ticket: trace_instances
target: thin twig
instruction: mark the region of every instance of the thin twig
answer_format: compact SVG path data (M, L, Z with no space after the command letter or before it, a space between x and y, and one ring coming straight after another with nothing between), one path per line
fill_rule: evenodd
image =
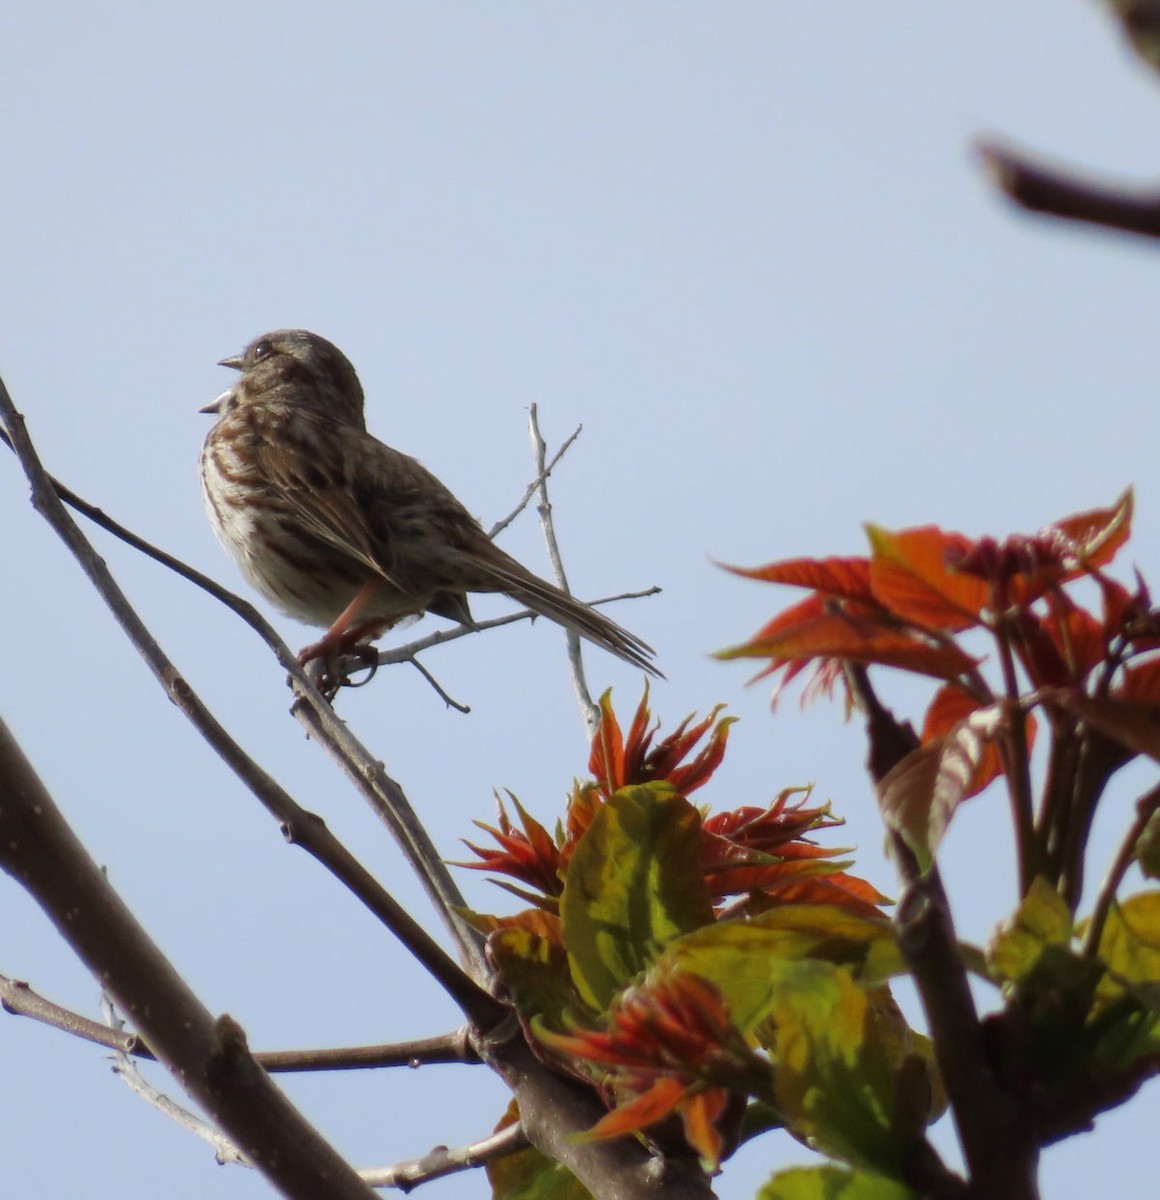
M473 1046L469 1027L464 1026L447 1034L401 1042L349 1047L333 1047L253 1052L253 1059L270 1073L357 1070L458 1063L475 1064L481 1061ZM23 981L0 975L0 1007L12 1015L24 1016L92 1043L135 1058L153 1061L157 1058L138 1034L84 1017L45 998Z
M529 1144L521 1126L517 1123L469 1145L453 1148L438 1146L425 1156L381 1168L360 1169L359 1176L371 1186L378 1188L396 1188L405 1192L424 1183L466 1170L480 1167L520 1151Z
M529 411L529 427L537 468L537 488L540 498L537 508L544 537L557 585L566 594L571 595L552 519L552 510L547 488L546 445L538 424L538 406L532 402ZM600 723L599 709L594 703L587 685L582 659L581 640L578 634L571 629L565 629L566 641L573 688L589 738L594 735Z
M251 1165L235 1142L212 1125L156 1088L144 1077L131 1057L119 1049L113 1054L113 1071L135 1094L181 1128L207 1142L213 1149L218 1163L250 1167ZM100 1003L110 1030L125 1036L123 1028L124 1024L110 996L102 991Z
M552 471L582 432L583 425L578 425L571 435L566 439L549 462L543 468L527 487L520 501L508 515L493 525L486 535L493 540L516 519L550 475Z
M464 714L470 714L471 707L456 700L447 692L428 669L417 659L413 657L409 660L414 668L421 674L428 683L444 701L447 706Z

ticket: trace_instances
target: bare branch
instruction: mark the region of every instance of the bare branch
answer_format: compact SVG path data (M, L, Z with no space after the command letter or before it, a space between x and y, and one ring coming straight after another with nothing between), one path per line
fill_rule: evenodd
M34 897L79 957L141 1030L162 1061L195 1100L236 1141L243 1154L288 1198L365 1200L372 1194L344 1161L291 1104L249 1054L241 1028L229 1017L214 1018L201 1004L138 923L75 836L6 727L0 721L0 792L6 797L0 809L0 865Z
M397 1188L405 1192L424 1183L469 1169L477 1168L517 1152L527 1146L527 1140L520 1125L514 1124L476 1142L456 1148L436 1147L427 1155L386 1167L359 1170L359 1175L366 1182L375 1188Z
M481 1061L472 1044L470 1029L465 1026L446 1034L407 1041L362 1046L253 1052L254 1060L270 1073L373 1069L455 1063L476 1064ZM27 1017L87 1041L135 1058L156 1061L156 1056L136 1033L86 1018L43 997L24 982L0 974L0 1007L11 1014Z
M210 1124L185 1107L178 1104L147 1081L129 1055L119 1050L113 1055L113 1072L139 1097L181 1128L204 1140L213 1147L217 1161L222 1164L251 1166L235 1143ZM123 1023L110 996L103 992L101 996L101 1006L111 1033L123 1033Z
M547 488L546 445L538 425L538 406L532 403L529 410L529 426L537 467L537 488L540 498L537 508L556 583L566 594L571 595L552 519L552 510ZM582 657L581 640L578 633L566 628L566 641L573 687L585 726L589 737L593 736L599 726L600 715L587 686Z
M582 431L582 425L578 425L571 435L565 440L552 458L527 487L522 498L513 510L505 517L492 526L487 536L493 540L514 521L525 508L555 467L579 436Z

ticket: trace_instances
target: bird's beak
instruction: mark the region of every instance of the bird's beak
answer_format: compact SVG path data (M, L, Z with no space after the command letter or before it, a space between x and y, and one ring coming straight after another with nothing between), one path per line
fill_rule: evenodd
M241 354L236 354L219 361L218 365L241 371L244 364L244 356Z
M200 413L211 414L218 414L221 410L224 403L230 395L231 391L227 390L210 403L198 410Z

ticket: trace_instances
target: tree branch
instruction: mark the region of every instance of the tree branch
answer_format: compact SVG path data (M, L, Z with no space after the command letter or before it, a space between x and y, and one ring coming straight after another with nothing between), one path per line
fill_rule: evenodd
M239 1146L243 1154L287 1198L368 1200L373 1194L346 1163L290 1103L248 1053L242 1029L228 1016L212 1017L149 938L70 829L2 721L0 726L0 865L29 891L87 967L143 1032L149 1044L181 1084Z
M546 545L557 585L567 594L571 594L554 528L551 505L547 488L546 445L538 425L538 407L534 402L529 408L529 427L537 468L537 488L540 498L537 508ZM580 636L570 629L565 629L567 649L573 688L589 738L594 735L600 724L600 713L593 701L585 679Z
M915 856L898 832L889 831L890 846L905 886L894 917L898 946L915 981L927 1018L936 1056L969 1171L968 1189L979 1200L1036 1200L1038 1151L1031 1125L1018 1100L1000 1086L990 1067L987 1048L953 925L949 902L936 865L924 876ZM867 717L871 773L876 783L919 745L911 726L899 722L877 698L864 667L848 663L846 668L851 690Z
M359 1175L366 1182L375 1188L395 1188L406 1192L424 1183L466 1170L480 1167L517 1152L529 1144L518 1122L470 1145L453 1148L441 1146L434 1149L427 1155L386 1167L359 1170Z

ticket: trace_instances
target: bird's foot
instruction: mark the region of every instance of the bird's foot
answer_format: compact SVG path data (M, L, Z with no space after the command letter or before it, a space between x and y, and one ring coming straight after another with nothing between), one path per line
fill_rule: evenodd
M368 631L361 627L336 634L332 629L317 642L306 647L298 653L297 660L320 691L329 700L333 701L341 687L362 687L371 681L378 669L378 654L374 647L364 640ZM355 679L354 674L364 670L368 672L364 678Z

